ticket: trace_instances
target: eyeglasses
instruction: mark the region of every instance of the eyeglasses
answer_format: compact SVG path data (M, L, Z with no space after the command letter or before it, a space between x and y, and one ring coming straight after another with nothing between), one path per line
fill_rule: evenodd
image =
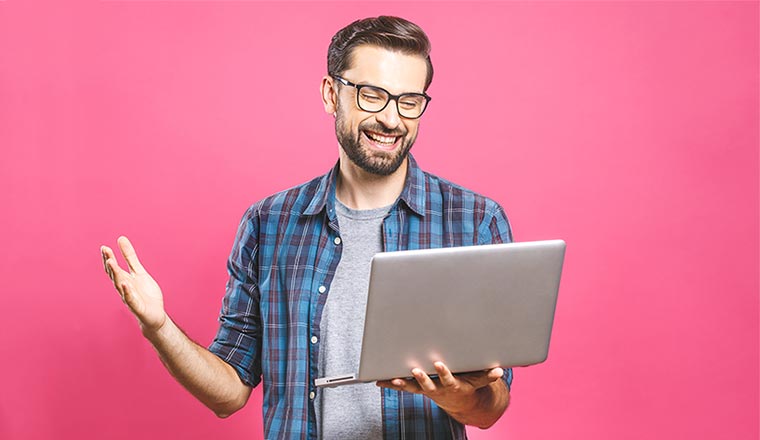
M331 76L336 80L346 86L357 88L357 105L361 110L372 113L377 113L383 111L389 103L391 99L395 101L399 115L408 119L416 119L422 116L431 98L431 97L423 93L404 93L400 95L392 95L386 90L382 88L370 85L358 85L338 76Z

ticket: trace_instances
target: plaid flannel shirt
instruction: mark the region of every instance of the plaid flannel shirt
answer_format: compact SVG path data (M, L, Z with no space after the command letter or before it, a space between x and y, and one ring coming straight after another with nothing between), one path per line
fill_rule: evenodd
M340 233L335 210L335 183L338 170L337 164L329 173L304 184L276 194L252 205L246 212L240 224L228 263L229 278L219 320L221 326L209 349L236 369L243 382L252 387L264 381L263 418L266 438L317 439L314 399L318 391L314 385L317 372L319 343L311 343L313 335L319 342L321 316L341 254ZM389 251L499 243L512 241L511 229L503 209L494 201L421 170L410 155L405 186L382 226L384 250ZM392 439L466 439L466 429L425 396L385 389L382 394L382 414L384 437ZM506 368L503 380L511 387L512 371Z

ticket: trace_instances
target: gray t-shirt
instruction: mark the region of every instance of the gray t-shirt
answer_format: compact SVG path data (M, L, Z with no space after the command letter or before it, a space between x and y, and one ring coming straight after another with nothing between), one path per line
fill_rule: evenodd
M319 377L332 376L358 372L362 336L365 316L371 257L382 250L382 222L392 206L369 210L352 210L336 200L336 208L342 246L342 254L323 311L320 325L321 341L318 366ZM382 438L382 423L381 390L373 383L319 389L316 407L319 437L326 439L371 439Z

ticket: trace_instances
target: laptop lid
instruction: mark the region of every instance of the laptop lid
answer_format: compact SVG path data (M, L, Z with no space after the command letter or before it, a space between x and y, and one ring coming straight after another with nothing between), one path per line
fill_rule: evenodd
M566 244L561 240L541 241L378 253L372 259L367 307L359 371L354 381L365 382L410 376L412 368L418 367L430 374L436 374L433 362L441 360L454 372L476 371L490 368L524 366L543 362L547 357Z

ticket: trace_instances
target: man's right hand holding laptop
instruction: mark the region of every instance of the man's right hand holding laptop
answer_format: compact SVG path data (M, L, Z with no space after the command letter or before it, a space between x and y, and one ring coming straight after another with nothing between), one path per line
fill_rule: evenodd
M459 374L452 374L443 362L434 362L435 369L438 374L438 378L430 378L421 368L415 368L411 372L415 380L397 378L390 380L379 381L375 384L381 387L425 395L435 401L437 405L462 424L478 426L484 430L495 423L508 406L510 398L509 390L501 379L504 371L501 367L483 371Z

